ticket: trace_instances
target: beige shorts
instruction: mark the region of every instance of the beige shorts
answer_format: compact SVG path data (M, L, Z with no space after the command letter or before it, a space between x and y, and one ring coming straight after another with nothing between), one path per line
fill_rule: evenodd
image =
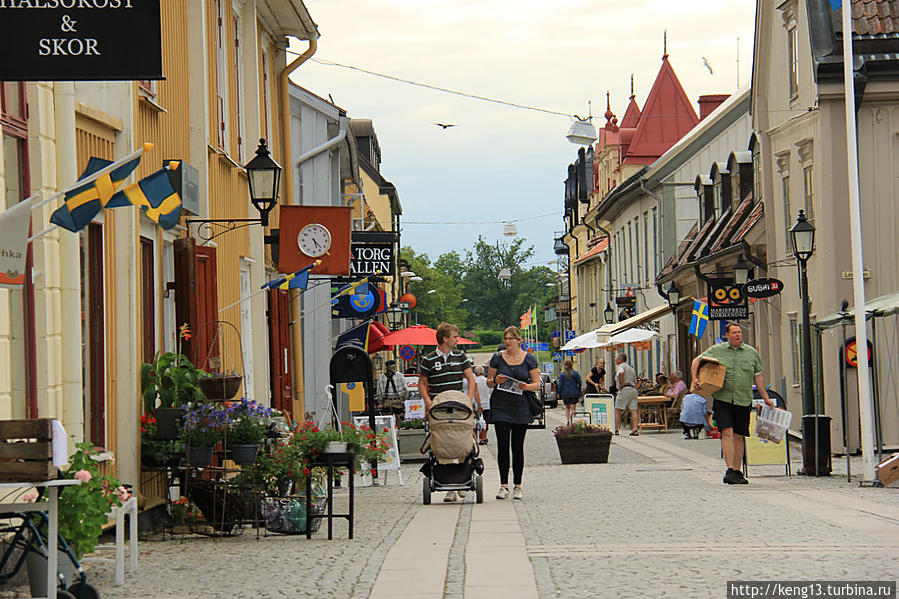
M635 387L629 386L618 391L615 401L615 408L621 410L634 410L638 409L638 393Z

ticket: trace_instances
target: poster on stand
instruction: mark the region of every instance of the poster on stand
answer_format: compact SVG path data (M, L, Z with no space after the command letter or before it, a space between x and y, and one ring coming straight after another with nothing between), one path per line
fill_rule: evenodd
M584 408L586 412L590 414L592 424L603 426L612 431L614 430L614 397L610 394L588 394L584 396Z
M401 464L398 451L396 420L394 415L375 415L375 426L378 431L382 431L387 430L387 434L386 441L388 445L387 451L383 457L378 460L378 472L393 470L397 471L399 485L403 485L402 476ZM356 427L365 427L369 425L369 416L355 416L353 422Z

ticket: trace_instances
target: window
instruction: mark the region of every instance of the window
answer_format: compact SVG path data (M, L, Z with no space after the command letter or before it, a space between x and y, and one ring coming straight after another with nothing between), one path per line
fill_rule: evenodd
M787 251L787 253L792 253L792 243L789 230L792 226L793 222L793 216L791 212L790 204L789 175L787 175L782 178L782 188L784 212L785 224L785 240Z
M633 227L631 222L629 221L627 226L628 230L628 278L627 283L631 284L636 281L634 274L634 246Z
M644 278L649 282L653 269L649 267L651 263L650 258L650 253L649 246L650 248L649 235L649 212L644 212L643 217L644 252L644 267L645 269Z
M814 196L813 173L813 166L809 165L803 169L804 181L804 189L805 209L806 215L809 221L814 221L815 214L814 209Z
M241 23L239 15L236 12L233 16L234 50L234 75L236 84L235 97L236 138L237 148L237 161L243 164L246 158L243 145L243 134L244 120L242 99L244 91L242 72L242 56L240 44L241 36Z
M634 236L635 258L634 278L633 281L636 285L642 280L643 270L644 266L640 263L640 225L639 216L634 219Z
M652 212L652 226L653 252L655 256L654 262L655 266L653 274L653 279L661 271L662 263L662 253L659 246L660 246L658 232L657 209L653 207Z
M792 385L796 386L800 385L801 377L800 343L798 326L797 321L797 315L789 315L789 336L791 345L792 367Z
M217 147L221 150L227 152L228 138L228 130L227 126L228 116L228 83L226 66L227 62L227 54L226 33L223 9L223 0L215 0L214 4L215 34L216 45L215 49L216 69L216 95L217 135L216 139Z
M799 68L798 61L798 28L794 20L792 24L788 29L787 34L788 38L789 84L789 92L791 100L798 97L798 72Z
M756 203L760 201L762 196L761 189L761 161L760 150L757 141L754 146L752 155L753 169L753 203Z
M716 178L713 187L713 206L712 217L716 220L720 218L722 211L721 209L722 205L722 183L720 178Z
M269 90L269 78L268 76L269 62L268 50L263 50L261 54L261 64L262 98L263 120L262 126L264 133L264 138L271 142L270 135L270 126L271 102Z

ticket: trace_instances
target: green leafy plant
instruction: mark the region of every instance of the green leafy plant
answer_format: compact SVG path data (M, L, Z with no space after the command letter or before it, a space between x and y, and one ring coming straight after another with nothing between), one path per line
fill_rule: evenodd
M187 409L182 420L182 428L179 434L179 439L184 445L192 447L212 447L222 440L225 431L231 422L226 408L220 408L212 404L202 403L191 409Z
M181 341L192 337L186 324L179 327L177 352L156 352L153 362L141 364L141 390L145 413L155 413L158 404L164 408L179 407L205 398L197 383L203 371L194 367L187 357L181 354Z
M269 419L275 414L273 410L243 397L240 402L229 405L226 409L230 423L228 426L226 439L229 446L244 444L258 445L262 443L267 433Z
M609 428L601 425L593 424L583 421L577 421L568 425L557 426L553 430L553 434L556 436L572 434L610 433Z
M416 420L403 420L399 422L397 426L399 430L419 430L424 429L424 419L418 419Z
M172 457L172 448L169 442L155 439L157 424L156 418L152 414L146 413L141 417L141 461L151 466L164 464Z

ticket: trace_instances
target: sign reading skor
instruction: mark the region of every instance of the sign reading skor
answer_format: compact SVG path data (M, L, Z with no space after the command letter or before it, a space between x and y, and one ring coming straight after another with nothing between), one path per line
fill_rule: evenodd
M160 8L159 0L0 0L0 53L4 58L0 63L0 80L162 80Z

